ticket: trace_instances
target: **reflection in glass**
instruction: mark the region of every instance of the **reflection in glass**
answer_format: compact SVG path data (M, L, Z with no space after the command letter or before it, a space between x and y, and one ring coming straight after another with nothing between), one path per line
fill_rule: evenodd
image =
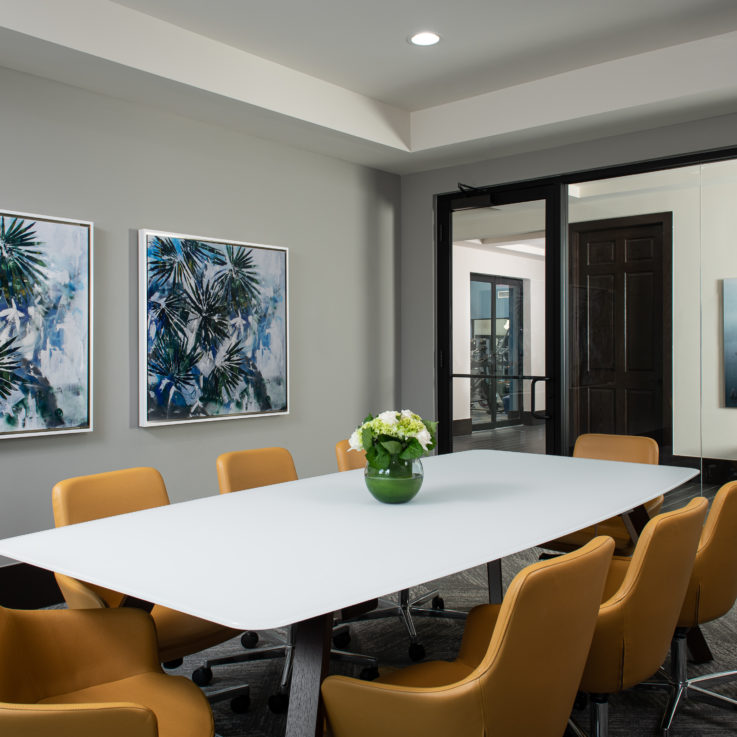
M522 374L523 359L521 334L522 328L522 281L492 275L472 274L470 287L471 311L470 373L479 376L471 379L470 408L473 429L487 429L521 422L520 381L517 377Z

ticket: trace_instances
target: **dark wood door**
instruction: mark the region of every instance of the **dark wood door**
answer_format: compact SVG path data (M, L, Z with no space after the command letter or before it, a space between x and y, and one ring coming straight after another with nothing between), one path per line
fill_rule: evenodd
M571 407L572 439L585 432L596 432L652 436L667 451L671 441L671 213L574 224L570 225L571 263L571 346Z

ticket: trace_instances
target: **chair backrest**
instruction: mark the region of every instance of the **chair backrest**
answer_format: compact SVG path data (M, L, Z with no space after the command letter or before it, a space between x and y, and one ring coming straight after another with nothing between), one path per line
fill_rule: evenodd
M262 448L230 452L218 456L216 464L220 493L226 493L279 483L297 480L297 474L291 454L287 449L279 447Z
M561 737L573 705L596 622L604 584L614 548L614 541L608 537L598 537L574 552L528 566L513 579L503 600L486 655L470 677L478 676L487 737Z
M633 686L654 674L667 655L692 570L701 530L708 504L705 498L697 497L683 508L658 515L649 521L643 530L619 588L601 605L597 625L582 682L582 690L594 693L613 693Z
M156 469L148 467L138 467L70 478L59 482L52 488L52 503L55 525L59 527L169 504L169 499L162 476ZM123 595L96 585L86 584L110 606L117 606ZM61 577L57 576L62 590L66 594Z
M642 436L588 433L579 436L574 446L573 457L625 462L652 464L657 465L659 461L659 448L657 442L651 438ZM665 496L661 495L647 502L644 506L651 517L659 513L664 501ZM617 537L623 536L628 539L629 535L620 517L607 520L607 524L612 524L619 528L619 533L611 532Z
M659 458L659 450L657 442L651 438L643 436L589 433L578 436L574 446L573 457L652 464L658 464Z
M148 467L138 467L71 478L59 482L52 488L52 502L55 524L58 527L169 504L169 499L163 479L156 469Z
M335 447L335 453L339 472L357 469L364 468L366 464L366 455L364 450L357 451L350 449L349 441L346 439L338 442Z
M690 627L721 617L731 609L737 599L737 480L721 486L713 501L706 522L702 530L693 570L678 623L681 627Z

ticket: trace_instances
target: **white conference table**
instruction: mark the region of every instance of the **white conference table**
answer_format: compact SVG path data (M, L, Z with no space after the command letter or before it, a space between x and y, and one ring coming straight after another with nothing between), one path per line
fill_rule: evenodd
M326 672L333 611L504 557L625 512L687 481L698 473L692 469L482 450L474 450L423 459L425 478L420 494L407 505L387 505L376 502L365 488L362 470L338 473L223 495L216 494L196 500L1 540L0 554L242 630L269 629L297 623L295 658L286 731L287 737L305 737L321 733L319 685Z

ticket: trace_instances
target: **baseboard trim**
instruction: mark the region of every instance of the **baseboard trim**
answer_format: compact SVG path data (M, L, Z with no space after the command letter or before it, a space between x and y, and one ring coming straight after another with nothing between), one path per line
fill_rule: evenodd
M470 417L465 419L453 420L452 425L452 436L465 435L470 435L473 429L472 424L472 420Z
M55 605L63 602L63 597L52 572L26 563L18 563L0 567L0 605L10 608L21 609L36 609Z

